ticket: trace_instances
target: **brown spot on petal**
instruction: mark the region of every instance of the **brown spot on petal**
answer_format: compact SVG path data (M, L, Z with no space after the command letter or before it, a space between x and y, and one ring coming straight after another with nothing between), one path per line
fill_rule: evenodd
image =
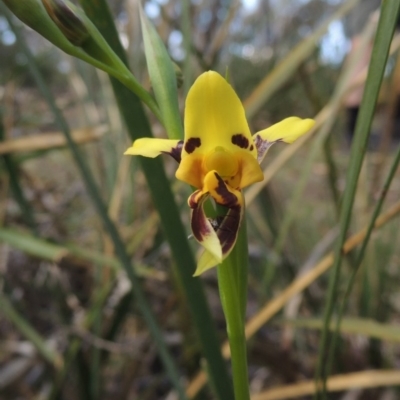
M254 149L254 145L252 144L250 147L250 151L252 151Z
M197 148L201 146L201 139L199 138L190 138L186 141L185 146L185 151L189 154L193 153L195 150Z
M231 140L234 145L236 145L241 148L246 149L248 148L249 144L249 140L242 134L235 134L234 136L233 134Z

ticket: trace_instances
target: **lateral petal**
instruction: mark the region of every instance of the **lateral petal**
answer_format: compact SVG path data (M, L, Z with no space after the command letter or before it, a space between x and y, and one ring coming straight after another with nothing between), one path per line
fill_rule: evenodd
M278 141L282 141L286 143L292 143L311 129L315 123L315 121L311 119L303 119L296 117L289 117L276 124L275 124L268 128L258 132L253 135L253 140L256 146L258 154L257 158L260 164L270 146Z
M243 199L242 195L237 205L229 209L226 215L218 219L218 223L215 227L216 231L222 251L222 260L218 259L210 252L206 248L199 258L194 276L198 276L221 263L221 261L229 255L233 248L236 242L243 214Z
M181 153L182 149L183 141L179 140L162 139L152 138L141 138L134 141L133 145L126 150L124 154L127 155L140 155L145 157L154 158L163 153L171 155L176 161L181 162Z
M208 270L216 266L220 263L213 255L213 254L206 250L204 250L200 256L197 263L197 267L195 272L193 276L198 276L202 274Z
M207 193L219 204L228 208L226 214L217 218L211 222L204 216L201 217L202 220L206 219L208 224L215 232L215 236L213 235L213 246L204 246L203 242L199 241L206 249L206 253L201 256L195 274L198 275L212 267L219 264L232 250L236 242L243 214L243 206L244 202L242 192L232 188L226 184L216 171L210 171L206 176L204 180L203 192L197 191L189 199L189 204L193 207L192 203L200 203L204 196L202 193ZM215 245L215 237L217 237L220 253L216 254L213 248ZM192 221L193 221L194 211L193 209Z
M196 240L220 262L222 261L222 248L218 237L210 221L207 217L204 211L204 203L208 197L208 193L203 193L202 191L198 190L191 195L188 200L189 205L192 209L191 220L191 226L193 234Z

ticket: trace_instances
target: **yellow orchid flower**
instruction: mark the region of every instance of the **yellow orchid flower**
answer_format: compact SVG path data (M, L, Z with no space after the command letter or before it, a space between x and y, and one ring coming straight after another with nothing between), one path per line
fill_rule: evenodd
M279 141L291 143L311 129L314 124L314 120L289 117L274 125L251 136L244 110L240 100L231 86L222 76L212 70L199 76L189 91L186 99L184 125L185 136L183 141L165 139L143 138L136 140L124 154L131 155L139 155L153 158L163 153L171 155L179 164L176 174L177 178L197 188L187 200L192 211L191 218L191 226L194 237L205 249L198 262L195 276L221 263L228 255L235 245L244 209L244 199L241 190L250 184L264 180L260 164L271 145ZM203 208L204 202L211 196L217 204L228 207L228 213L218 221L208 219Z

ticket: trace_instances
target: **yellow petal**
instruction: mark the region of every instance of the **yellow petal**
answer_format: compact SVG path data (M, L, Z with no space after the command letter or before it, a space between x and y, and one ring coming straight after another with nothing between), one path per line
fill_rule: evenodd
M253 136L254 142L256 136L262 137L261 139L270 143L280 140L287 143L292 143L301 136L306 133L312 128L315 123L315 121L311 119L303 119L296 117L289 117L276 124L275 124L268 128L258 132Z
M241 189L253 183L263 181L264 177L262 170L257 160L251 155L245 154L241 154L241 173L240 182L239 186Z
M213 256L213 254L206 250L201 254L201 255L198 261L196 270L193 276L198 276L202 274L206 271L220 264L220 261Z
M245 115L245 112L240 100L233 89L223 77L214 71L208 71L199 76L189 91L186 101L185 110L185 140L182 158L195 153L206 154L220 146L229 151L233 152L239 149L252 153L255 158L257 154L253 144L252 139Z
M125 151L124 155L140 155L145 157L154 158L163 153L167 153L174 157L176 160L179 155L179 162L180 158L181 148L182 142L178 140L161 139L151 138L141 138L134 141L132 146Z
M200 154L195 154L190 157L184 157L181 161L175 175L177 179L187 183L188 184L197 188L197 189L201 189L203 184L203 175L204 177L203 168L203 158Z
M297 117L290 117L264 130L260 131L253 135L253 140L257 150L257 159L260 164L262 162L269 148L278 141L282 141L287 143L291 143L310 130L316 122L311 119L301 119Z

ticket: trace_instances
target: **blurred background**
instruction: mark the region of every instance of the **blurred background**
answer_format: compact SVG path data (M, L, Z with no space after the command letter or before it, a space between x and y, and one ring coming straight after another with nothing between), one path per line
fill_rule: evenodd
M185 385L189 385L202 366L202 357L184 297L172 272L173 259L137 159L122 156L130 143L106 74L65 54L9 14L2 3L0 10L0 113L1 119L0 174L0 399L45 399L49 398L72 399L174 399L172 388L141 315L131 297L130 283L114 255L113 245L94 208L51 109L38 88L15 30L20 32L63 113L95 177L111 218L117 225ZM279 143L271 148L264 162L266 183L248 189L250 252L248 318L262 318L248 343L250 380L253 393L314 378L328 275L316 276L304 290L287 300L267 325L258 312L332 250L338 231L338 218L356 120L371 49L380 0L192 0L189 4L176 0L154 0L141 3L149 19L154 23L183 79L179 91L182 112L186 92L196 77L206 70L228 71L231 83L243 101L253 133L291 115L317 119L317 130L297 148ZM332 373L345 374L357 371L400 368L399 222L394 216L372 238L349 299ZM400 68L398 60L399 35L396 31L372 128L368 149L359 181L349 236L367 225L400 140ZM150 90L136 0L109 1L133 74ZM226 339L224 318L219 300L215 270L201 276L221 344ZM331 399L399 399L400 393L393 383L370 389L342 389L329 395ZM189 236L189 213L185 201L191 189L174 180L175 163L165 157L164 163ZM345 257L338 291L342 297L356 256L352 250ZM387 193L384 212L400 198L399 172ZM163 127L149 114L155 136L165 137ZM210 388L206 386L196 394L198 399L213 399ZM74 343L78 349L70 364L66 362ZM199 249L195 241L190 240L194 253Z

